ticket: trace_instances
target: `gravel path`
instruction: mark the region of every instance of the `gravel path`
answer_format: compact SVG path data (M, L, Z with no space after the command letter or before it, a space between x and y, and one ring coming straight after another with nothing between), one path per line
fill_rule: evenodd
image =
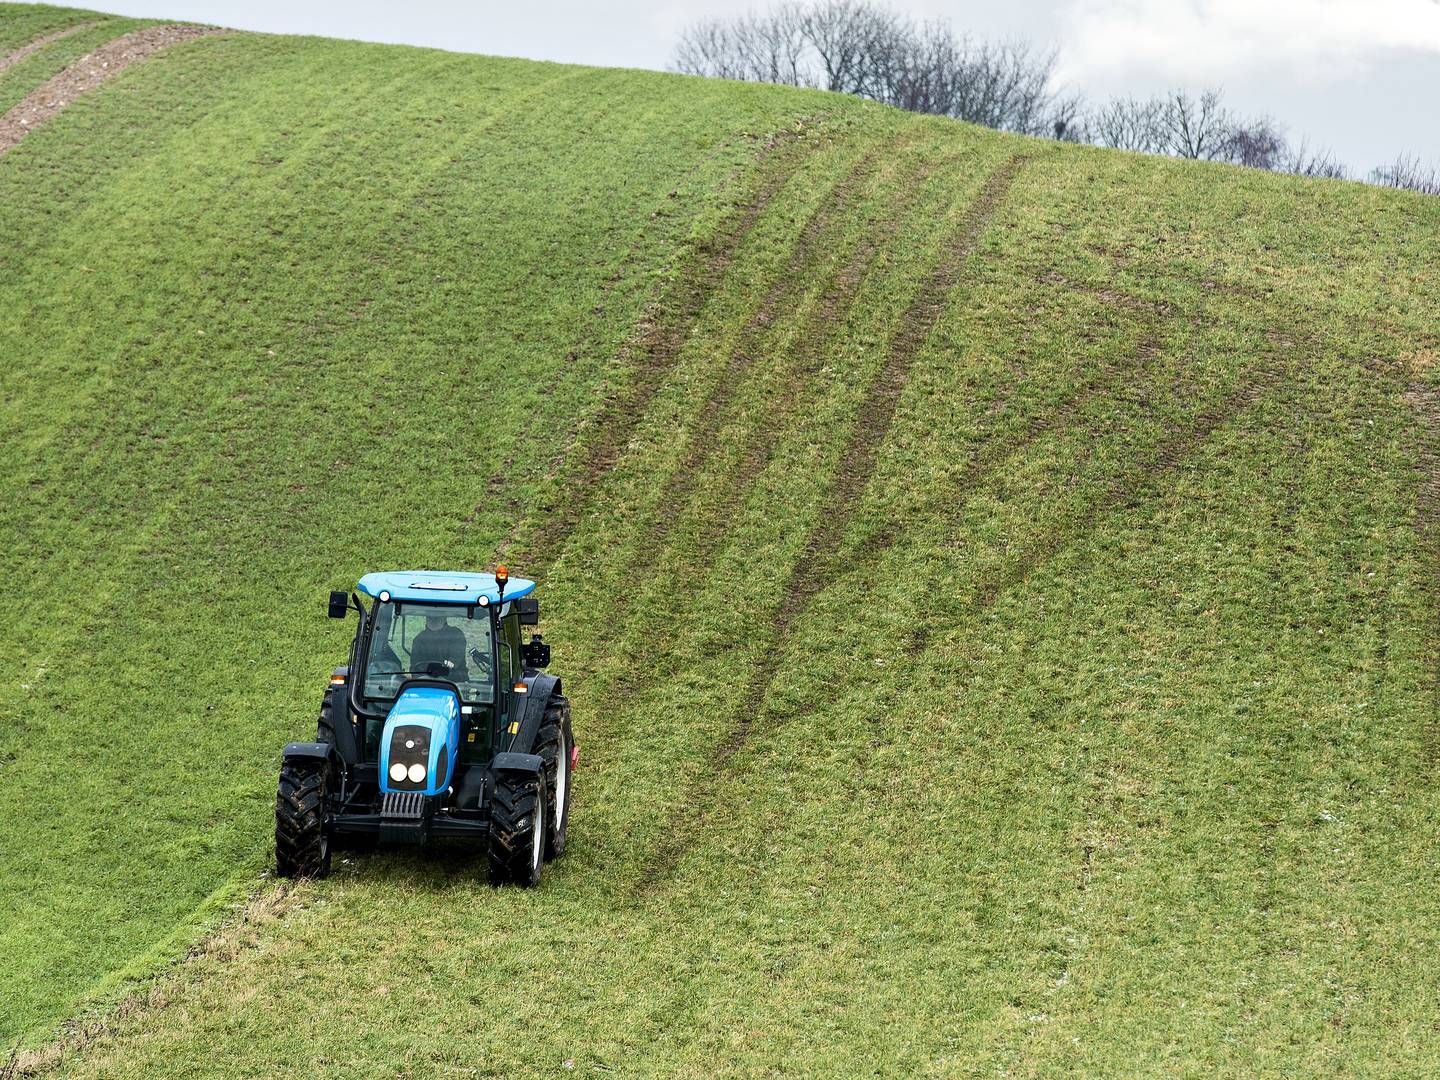
M219 32L218 28L190 25L164 25L145 28L125 35L85 55L30 94L0 119L0 154L4 154L30 131L44 123L78 97L102 84L129 66L175 44ZM47 39L31 44L39 45Z

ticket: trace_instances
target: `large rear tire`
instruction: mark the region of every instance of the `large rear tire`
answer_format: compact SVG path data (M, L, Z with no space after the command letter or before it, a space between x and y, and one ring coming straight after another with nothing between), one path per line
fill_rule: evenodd
M489 882L497 886L512 884L527 887L538 885L544 862L548 799L543 771L539 774L503 773L498 774L492 800L488 850Z
M557 694L552 696L546 708L536 740L536 752L543 759L547 788L547 813L546 860L558 858L564 851L567 843L568 823L573 796L573 759L574 741L568 700Z
M281 769L276 802L276 865L279 876L294 878L322 878L328 875L331 863L329 843L324 831L324 808L327 791L328 769L323 763L287 763Z

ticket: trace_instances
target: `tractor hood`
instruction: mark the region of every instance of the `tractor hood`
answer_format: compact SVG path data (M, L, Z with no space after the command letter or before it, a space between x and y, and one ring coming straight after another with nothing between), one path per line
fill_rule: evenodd
M381 792L416 792L426 795L440 794L450 785L459 746L461 706L454 688L432 685L404 687L386 718L382 732L380 746L379 779Z

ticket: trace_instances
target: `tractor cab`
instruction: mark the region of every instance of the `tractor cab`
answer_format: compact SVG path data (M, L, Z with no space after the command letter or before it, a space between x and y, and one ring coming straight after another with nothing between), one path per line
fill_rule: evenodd
M535 582L509 578L502 567L496 574L452 573L442 575L399 572L368 574L358 582L358 592L374 601L367 611L359 598L332 594L331 614L360 608L361 616L346 677L352 710L365 728L364 750L367 760L378 762L386 723L396 711L406 687L419 680L451 685L461 719L463 745L459 748L467 760L492 752L502 728L516 710L517 696L528 694L523 671L545 666L549 654L538 634L523 645L521 627L538 624L538 603L529 597ZM382 791L388 774L381 772Z
M336 670L322 706L315 742L287 745L277 812L277 859L282 873L316 876L328 865L329 838L371 834L382 841L419 844L436 837L483 839L491 852L491 880L538 880L540 859L564 848L571 771L576 755L566 702L558 679L539 671L548 664L551 651L537 632L524 642L522 628L539 624L534 581L510 577L503 565L493 573L413 571L374 573L361 578L354 593L331 592L329 616L359 615L348 666ZM287 775L292 793L302 775L325 789L317 822L305 818L304 803L286 803ZM309 862L287 855L301 832L316 842ZM517 832L525 835L526 851L517 849Z

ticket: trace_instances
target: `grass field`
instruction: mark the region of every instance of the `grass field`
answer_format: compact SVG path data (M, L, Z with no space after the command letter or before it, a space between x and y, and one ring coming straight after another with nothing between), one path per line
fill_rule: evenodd
M74 1075L535 1075L574 1071L684 1074L1431 1075L1440 1066L1436 551L1440 460L1440 200L1023 140L811 92L238 32L174 46L73 103L0 160L0 539L15 564L0 644L0 1033L27 1066ZM570 850L535 893L488 889L479 864L424 854L352 858L328 881L290 888L266 878L278 747L310 732L325 676L348 644L322 599L371 568L486 565L534 572L583 753ZM2 109L96 44L140 25L117 19L47 45L0 75ZM100 15L0 5L0 52Z

